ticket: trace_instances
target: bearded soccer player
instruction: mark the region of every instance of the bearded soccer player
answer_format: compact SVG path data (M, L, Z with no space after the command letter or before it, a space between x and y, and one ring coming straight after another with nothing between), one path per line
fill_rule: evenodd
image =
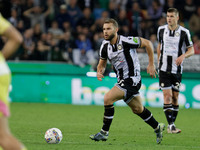
M194 54L194 49L189 30L183 27L178 24L179 17L179 13L177 9L173 8L169 8L167 12L167 24L159 27L158 30L157 35L159 43L157 49L158 62L159 70L159 86L162 91L163 91L164 99L164 104L163 109L168 123L168 127L167 132L170 133L180 133L181 131L180 129L176 128L175 123L175 121L177 117L179 109L179 105L178 100L180 84L181 84L182 74L183 68L182 64L184 59L189 57Z
M152 78L156 76L156 72L154 64L153 49L152 43L150 41L143 38L130 36L131 37L126 37L118 34L118 23L113 19L106 19L103 25L103 29L104 39L105 39L102 43L100 50L100 59L97 68L97 78L100 82L104 78L103 74L104 74L107 62L107 58L113 66L115 72L117 76L118 81L114 87L107 93L105 94L104 99L104 115L103 124L102 128L99 133L90 136L91 139L97 141L105 141L108 139L109 131L114 115L114 107L113 103L119 100L123 99L126 104L130 107L133 113L137 115L153 128L156 134L156 141L159 145L162 139L162 133L164 129L165 125L162 123L159 124L154 118L151 112L146 108L142 105L142 101L139 92L141 85L140 66L139 61L137 55L136 48L145 48L148 54L149 60L149 64L147 68L147 72L149 73Z
M10 71L5 61L5 59L6 59L14 53L22 42L23 39L20 33L6 20L0 15L0 36L4 36L8 39L7 40L3 48L0 52L0 149L3 148L3 150L26 150L26 149L11 133L9 129L8 122L8 118L10 114L8 98L10 81L11 81L11 76Z

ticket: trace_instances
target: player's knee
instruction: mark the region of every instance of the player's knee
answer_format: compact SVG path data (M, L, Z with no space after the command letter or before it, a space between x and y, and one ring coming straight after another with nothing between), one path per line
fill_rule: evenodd
M141 114L143 110L142 107L138 106L134 106L136 107L131 108L133 113L136 114Z
M172 94L170 93L165 93L164 96L165 103L171 103L172 99Z
M113 104L112 100L109 95L110 94L105 94L104 99L104 105L112 105Z

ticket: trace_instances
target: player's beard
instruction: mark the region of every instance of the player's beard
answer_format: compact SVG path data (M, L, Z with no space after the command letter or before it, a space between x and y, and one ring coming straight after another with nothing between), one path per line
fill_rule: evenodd
M115 37L115 33L113 33L106 39L104 40L110 41Z

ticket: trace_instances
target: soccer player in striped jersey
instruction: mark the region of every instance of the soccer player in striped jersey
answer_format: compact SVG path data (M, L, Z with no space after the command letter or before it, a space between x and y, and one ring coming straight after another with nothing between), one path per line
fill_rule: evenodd
M194 49L189 30L183 27L178 24L179 17L179 13L177 9L173 8L169 8L167 12L167 24L159 27L158 30L157 35L159 43L157 49L158 62L159 70L159 86L162 91L163 91L164 99L164 105L163 107L164 111L168 124L168 133L179 133L182 131L176 127L174 123L177 117L177 116L179 109L178 99L179 93L179 89L181 81L183 68L182 64L184 59L194 54Z
M109 130L114 116L114 107L113 103L121 99L123 99L126 104L131 108L132 112L136 114L140 117L149 125L153 128L156 134L156 141L159 145L162 139L162 132L164 129L165 125L162 123L159 124L154 118L151 112L146 108L142 105L142 101L139 92L141 85L140 66L139 61L137 55L136 48L145 48L148 54L149 60L149 64L147 68L147 72L149 73L152 78L156 76L156 72L154 64L154 56L152 43L150 41L143 38L130 36L131 37L126 37L117 34L118 30L118 23L113 19L106 19L103 25L103 29L104 39L105 39L102 43L100 50L100 58L99 63L97 67L97 80L102 81L103 76L106 66L108 59L113 66L115 72L117 76L118 81L114 87L107 93L105 94L104 99L104 116L102 130L98 133L90 136L91 139L97 141L107 141L108 137Z
M9 103L8 99L10 80L11 82L11 76L10 71L5 61L5 58L7 58L12 55L22 42L23 39L20 33L6 20L0 15L0 36L4 36L8 39L7 40L3 48L0 52L0 149L2 148L5 150L26 150L26 149L11 133L9 129L8 122L8 118L10 114L9 107Z

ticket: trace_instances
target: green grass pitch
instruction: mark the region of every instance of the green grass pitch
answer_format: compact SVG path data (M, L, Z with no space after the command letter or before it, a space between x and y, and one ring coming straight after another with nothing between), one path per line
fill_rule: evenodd
M11 103L11 115L9 122L12 133L26 145L29 150L134 150L183 150L200 149L200 118L199 120L200 110L196 109L180 109L176 124L180 128L182 129L182 133L178 134L168 134L164 130L164 137L162 142L160 145L156 144L156 137L152 128L145 123L138 116L134 115L128 107L115 107L115 114L113 122L110 129L109 138L106 142L95 142L89 139L89 135L99 132L102 126L103 113L104 109L103 106L83 106L62 104L26 103ZM44 134L47 128L57 127L63 132L63 139L60 144L47 144L44 138ZM158 121L167 124L162 108L155 108L147 107Z

